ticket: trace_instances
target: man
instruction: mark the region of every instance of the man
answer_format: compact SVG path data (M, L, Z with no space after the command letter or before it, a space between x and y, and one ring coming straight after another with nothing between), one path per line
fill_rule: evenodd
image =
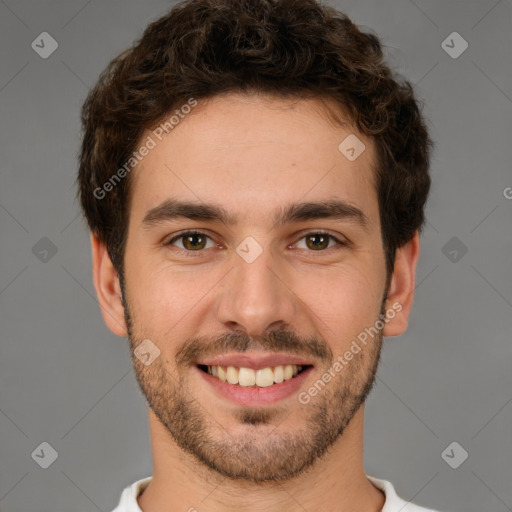
M426 511L399 498L391 483L365 474L363 463L363 405L374 383L383 337L403 334L412 305L419 240L430 183L428 172L431 142L410 84L393 76L383 60L377 37L362 32L344 15L310 0L194 0L182 3L148 27L138 43L111 62L83 106L84 137L80 158L79 197L92 234L94 283L106 324L116 335L129 337L136 377L148 403L154 472L125 489L116 512L212 511Z

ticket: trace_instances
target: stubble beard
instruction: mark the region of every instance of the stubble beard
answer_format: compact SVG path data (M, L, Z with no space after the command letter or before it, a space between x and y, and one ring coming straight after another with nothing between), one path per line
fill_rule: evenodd
M144 366L134 355L134 350L144 338L135 335L136 327L122 286L125 318L136 378L150 408L180 448L194 457L198 462L222 476L254 483L283 482L302 474L310 468L336 443L368 396L373 387L380 358L383 337L381 331L350 361L336 377L330 382L307 404L303 405L297 400L296 410L288 411L284 407L268 408L239 408L230 421L247 427L244 432L236 435L228 432L229 425L222 425L192 396L187 388L187 374L190 368L170 373L162 354L149 366ZM296 428L290 433L283 424L291 413L305 426ZM324 372L333 364L334 360L327 364ZM381 305L381 316L384 312L384 300Z

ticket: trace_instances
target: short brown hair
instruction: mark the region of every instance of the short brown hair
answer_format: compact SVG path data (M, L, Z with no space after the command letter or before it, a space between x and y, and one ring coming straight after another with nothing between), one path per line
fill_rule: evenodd
M192 97L197 100L231 92L258 92L284 97L332 99L346 112L357 129L374 140L378 159L375 175L388 278L393 269L396 251L422 229L424 222L424 208L430 188L429 161L432 144L410 82L392 72L384 61L381 43L375 35L361 31L346 15L312 0L190 0L181 2L172 8L169 13L149 25L136 43L111 61L88 96L82 108L83 137L78 178L78 195L90 229L104 242L111 260L118 273L122 276L130 206L130 174L109 188L108 194L98 199L98 192L129 159L140 142L142 134Z

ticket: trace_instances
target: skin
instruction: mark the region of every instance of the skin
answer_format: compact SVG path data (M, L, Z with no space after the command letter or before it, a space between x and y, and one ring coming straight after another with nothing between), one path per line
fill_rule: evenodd
M137 501L144 512L182 510L235 511L381 511L385 495L366 478L363 462L364 401L373 383L383 336L396 336L405 332L412 303L419 246L418 233L398 251L387 295L385 263L373 169L375 150L372 141L350 126L339 126L328 119L323 104L314 99L293 100L257 95L232 94L203 101L148 153L133 176L133 195L125 256L124 287L111 263L103 243L92 234L94 283L106 324L118 336L129 337L132 350L149 337L161 353L148 367L133 356L136 377L149 403L148 411L154 469L152 482ZM308 390L365 329L375 324L381 313L397 303L402 307L379 333L306 405L300 403L296 393L276 404L252 408L236 405L215 393L191 362L179 363L176 358L194 341L200 354L220 354L221 336L224 348L234 349L241 338L250 354L262 354L269 350L309 357L314 367L298 392ZM362 210L369 220L367 231L353 220L315 219L274 227L271 214L292 202L319 201L338 198ZM238 219L237 225L182 219L159 223L149 229L141 225L146 212L170 197L195 202L216 202ZM338 149L339 143L352 133L365 143L367 149L352 163ZM235 248L249 235L264 249L250 265L238 255ZM197 229L211 238L196 250L182 238L169 245L164 243L186 229ZM317 250L304 236L326 231L350 245L338 245L333 239ZM269 333L277 331L287 335L288 347L285 351ZM196 257L186 258L187 247Z

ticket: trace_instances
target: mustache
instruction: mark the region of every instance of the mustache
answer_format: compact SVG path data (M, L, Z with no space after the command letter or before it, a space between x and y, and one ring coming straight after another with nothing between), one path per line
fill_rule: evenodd
M252 350L258 350L276 352L289 352L299 356L310 357L324 361L332 361L333 353L329 346L316 337L301 338L293 332L288 330L272 330L264 337L251 337L240 331L226 333L218 337L198 336L186 341L175 356L176 365L189 365L195 363L200 357L221 355L227 352L244 352Z

